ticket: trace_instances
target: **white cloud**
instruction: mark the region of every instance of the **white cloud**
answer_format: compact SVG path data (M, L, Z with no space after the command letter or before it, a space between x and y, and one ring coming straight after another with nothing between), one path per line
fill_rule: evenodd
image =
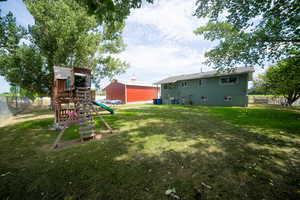
M193 49L187 47L183 47L178 45L169 45L153 46L138 45L129 47L126 51L119 55L120 58L129 62L131 66L125 75L120 77L126 78L130 78L130 76L135 76L139 78L145 78L149 81L157 81L168 76L191 73L196 72L200 72L202 67L204 72L209 69L201 63L205 62L204 61L204 56L197 51Z
M157 3L145 6L144 8L134 10L131 15L126 22L133 23L137 23L151 25L155 26L165 37L167 39L181 40L192 41L196 39L196 37L193 33L193 29L194 30L201 25L205 24L207 20L203 20L197 18L192 15L195 9L195 0L165 0L161 1L157 1Z
M209 68L203 65L204 59L204 50L210 47L208 41L203 41L201 37L194 35L193 31L199 26L204 24L205 22L192 16L195 6L195 0L165 0L151 4L139 9L134 10L127 20L127 28L125 28L124 38L127 43L127 49L122 53L118 57L130 63L130 67L125 74L117 78L122 79L128 79L135 76L142 81L154 82L166 77L174 75L200 72L202 67L202 71L207 71Z

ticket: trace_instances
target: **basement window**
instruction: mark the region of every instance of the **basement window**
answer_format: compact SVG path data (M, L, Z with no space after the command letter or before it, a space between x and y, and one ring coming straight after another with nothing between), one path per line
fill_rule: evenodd
M208 97L206 96L201 96L201 100L203 101L207 101L208 99Z
M224 96L224 101L232 101L232 97L230 96Z

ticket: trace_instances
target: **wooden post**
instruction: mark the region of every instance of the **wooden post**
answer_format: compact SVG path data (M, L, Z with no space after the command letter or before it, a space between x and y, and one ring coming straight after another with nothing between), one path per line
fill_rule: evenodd
M57 148L58 143L63 135L64 132L66 128L64 127L62 131L61 129L61 131L57 137L54 143L52 148L54 149Z

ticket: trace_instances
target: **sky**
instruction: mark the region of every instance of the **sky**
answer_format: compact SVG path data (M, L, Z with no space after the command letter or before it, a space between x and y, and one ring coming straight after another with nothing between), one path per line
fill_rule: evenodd
M206 19L200 19L193 16L193 12L195 8L195 0L160 0L153 4L145 4L142 8L133 10L131 14L127 19L125 28L123 33L123 37L127 47L125 51L117 56L130 64L130 68L123 74L116 78L122 80L127 80L134 77L139 81L153 83L169 76L182 74L195 73L212 69L202 63L205 61L204 52L214 47L218 43L204 40L202 36L197 36L192 33L196 28L206 23ZM30 14L21 0L9 0L6 2L0 2L0 7L4 15L9 11L12 11L17 20L17 23L23 26L34 23L34 19ZM9 87L8 83L0 76L0 93L7 91ZM109 83L108 80L103 80L102 87Z

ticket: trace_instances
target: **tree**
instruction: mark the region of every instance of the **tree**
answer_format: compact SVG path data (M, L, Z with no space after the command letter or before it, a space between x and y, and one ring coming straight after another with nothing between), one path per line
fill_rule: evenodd
M122 40L121 33L124 23L120 23L116 22L114 28L104 25L100 26L95 16L89 14L88 7L80 4L75 0L67 0L69 1L59 0L52 1L44 0L25 0L25 4L35 19L35 25L29 26L27 38L30 44L19 44L14 53L2 53L0 57L1 69L0 67L1 74L5 76L8 81L24 88L43 95L51 95L53 76L53 66L80 66L92 69L96 77L95 81L99 81L99 72L104 72L101 77L110 77L124 72L128 65L117 58L113 58L113 55L121 52L125 47Z
M268 92L266 87L265 86L264 76L263 75L259 75L256 79L253 80L253 86L249 89L248 90L248 94L270 94L270 92Z
M20 41L24 36L25 34L25 30L23 27L19 26L17 26L15 18L14 18L12 13L10 12L5 16L1 16L1 8L0 10L0 52L2 53L6 53L13 52L18 45Z
M204 38L213 41L218 40L219 44L213 49L205 53L208 63L213 65L217 68L229 68L238 65L244 64L249 65L262 64L266 61L274 61L279 60L289 55L291 50L299 50L300 46L300 30L299 25L300 1L296 0L287 1L281 0L268 1L270 0L252 1L226 0L198 0L195 15L199 17L209 18L209 22L205 25L195 30L195 34L204 36Z
M29 91L32 91L33 93L37 93L43 96L49 95L50 90L49 83L51 86L52 80L48 70L45 68L46 58L42 57L39 51L35 48L31 46L24 45L20 45L19 47L15 49L13 53L2 55L0 58L0 64L1 68L0 69L1 75L4 75L7 81L13 85L18 86Z
M283 95L287 100L288 105L292 105L296 100L300 98L300 53L297 53L297 54L289 57L281 61L276 65L270 67L264 76L264 82L266 89L276 95Z
M120 0L116 1L112 0L76 0L83 5L87 6L90 13L96 16L100 22L104 22L108 24L112 25L117 21L123 21L128 16L129 16L131 8L132 9L139 8L141 7L143 2L153 3L154 0Z

